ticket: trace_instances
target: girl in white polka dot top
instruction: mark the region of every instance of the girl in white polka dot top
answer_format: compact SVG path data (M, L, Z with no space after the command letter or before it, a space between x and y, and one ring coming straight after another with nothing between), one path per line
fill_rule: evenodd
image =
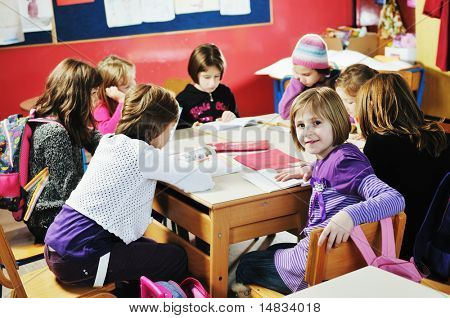
M99 285L115 281L137 281L143 275L155 281L162 280L182 280L187 272L187 258L183 249L175 245L158 243L142 237L148 226L152 221L152 203L157 180L172 184L187 192L204 191L212 188L214 184L211 176L193 168L180 166L179 161L170 160L161 150L168 140L179 115L178 103L172 95L164 89L153 85L141 84L129 91L126 95L121 119L114 135L108 134L102 138L85 174L50 227L45 240L46 245L45 254L48 265L60 281L71 284L88 285Z

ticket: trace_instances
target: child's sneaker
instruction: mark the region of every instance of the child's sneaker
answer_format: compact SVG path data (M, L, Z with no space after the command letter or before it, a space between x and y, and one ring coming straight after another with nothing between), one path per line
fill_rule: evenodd
M251 293L250 288L241 283L234 282L231 286L231 289L235 294L237 298L251 298Z

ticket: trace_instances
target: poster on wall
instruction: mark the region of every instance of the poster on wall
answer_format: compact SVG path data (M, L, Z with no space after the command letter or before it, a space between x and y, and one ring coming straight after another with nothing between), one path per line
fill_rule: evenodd
M141 8L141 4L140 0L104 0L105 10L108 28L142 24Z
M141 0L141 6L142 18L143 22L163 22L170 21L175 19L175 15L174 0Z
M0 45L6 45L23 42L24 40L24 32L23 34L21 19L19 13L19 3L15 0L2 0L0 3Z
M96 0L56 0L57 7L58 6L64 6L80 4L88 3L92 3Z
M220 0L175 0L175 14L185 14L202 12L213 11L220 11Z
M51 0L18 0L20 12L22 25L24 33L31 32L51 31L52 29L53 9Z
M244 15L249 14L251 13L251 9L250 0L220 0L220 14L223 15Z

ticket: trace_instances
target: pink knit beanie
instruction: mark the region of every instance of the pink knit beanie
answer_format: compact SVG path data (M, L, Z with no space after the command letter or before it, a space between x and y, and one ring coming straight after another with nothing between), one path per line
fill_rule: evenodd
M292 54L292 61L294 65L300 65L312 69L327 69L329 66L327 52L327 46L323 39L319 35L315 34L306 34L298 41L296 46Z

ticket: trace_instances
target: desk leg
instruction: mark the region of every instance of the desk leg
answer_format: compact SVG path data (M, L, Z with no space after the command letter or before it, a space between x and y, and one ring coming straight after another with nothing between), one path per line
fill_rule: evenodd
M229 237L230 229L226 210L214 210L210 212L212 232L210 253L210 290L212 297L221 298L227 298L228 282L228 268L229 246Z

